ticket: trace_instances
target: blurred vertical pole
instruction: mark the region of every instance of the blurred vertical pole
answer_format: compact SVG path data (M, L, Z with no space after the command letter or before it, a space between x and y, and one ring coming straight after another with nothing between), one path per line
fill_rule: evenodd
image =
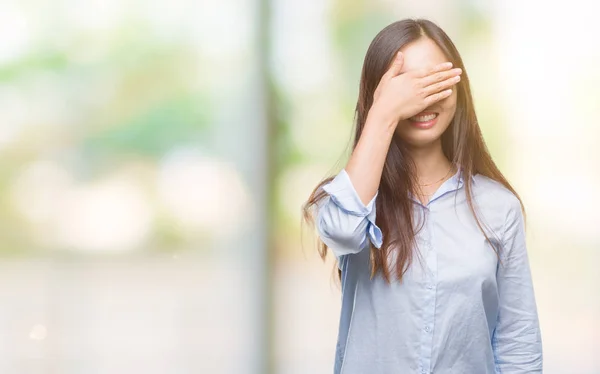
M271 53L270 31L271 25L271 0L255 0L257 5L256 27L256 61L257 73L255 82L257 95L255 97L257 107L255 111L259 117L259 133L254 137L259 139L255 146L257 160L262 161L260 165L256 170L260 176L255 177L262 190L257 190L258 194L257 205L259 207L258 222L261 232L259 236L261 243L256 247L257 251L252 268L254 272L253 277L256 281L255 295L254 330L256 339L254 348L255 366L252 371L256 374L275 374L274 345L274 302L273 298L274 270L274 252L271 228L273 219L274 205L273 201L275 176L274 163L274 121L273 110L275 98L271 83L269 66Z

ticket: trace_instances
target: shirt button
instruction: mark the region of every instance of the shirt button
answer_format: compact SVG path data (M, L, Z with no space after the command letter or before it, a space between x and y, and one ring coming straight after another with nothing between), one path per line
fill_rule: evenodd
M427 326L426 328L425 326L425 331L428 332L430 332L430 328Z
M433 290L433 285L432 284L428 284L427 287L427 289L431 290L432 288Z

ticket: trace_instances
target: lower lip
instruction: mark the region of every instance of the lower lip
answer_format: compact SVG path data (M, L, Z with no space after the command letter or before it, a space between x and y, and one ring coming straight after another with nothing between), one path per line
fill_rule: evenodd
M411 125L420 129L429 129L433 127L436 123L439 116L439 115L433 119L429 121L425 122L417 122L410 120L408 121L412 124Z

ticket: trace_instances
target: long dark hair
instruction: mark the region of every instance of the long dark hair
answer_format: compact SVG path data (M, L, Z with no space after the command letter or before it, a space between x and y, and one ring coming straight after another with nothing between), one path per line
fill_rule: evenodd
M486 176L500 183L518 197L516 192L503 175L493 161L485 144L477 119L472 99L468 77L462 59L454 44L443 30L431 21L420 19L406 19L391 24L378 33L368 48L363 64L358 99L355 112L355 127L354 148L360 138L369 110L372 106L375 89L398 51L404 46L425 36L435 42L454 66L462 69L461 81L456 85L457 99L455 114L449 126L442 136L442 146L445 156L455 165L461 167L468 204L482 233L498 254L500 250L488 236L495 234L489 232L478 216L472 197L472 175L479 174ZM389 149L382 173L376 205L377 214L376 223L383 231L383 246L379 249L371 248L371 276L380 272L386 281L390 282L393 273L400 282L413 260L414 254L416 228L413 221L412 204L408 192L415 192L416 175L413 163L408 154L405 147L398 137L394 137ZM316 187L303 207L304 219L309 223L313 223L313 209L326 193L320 188L333 178L327 178ZM327 246L320 240L319 247L320 256L324 259L327 253ZM396 263L390 263L393 257Z

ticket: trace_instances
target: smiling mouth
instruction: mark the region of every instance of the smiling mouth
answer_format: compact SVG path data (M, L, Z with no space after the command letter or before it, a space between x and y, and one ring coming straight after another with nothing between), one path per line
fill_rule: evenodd
M410 121L420 123L418 122L423 123L431 121L438 117L439 113L432 112L424 113L423 112L409 118Z

